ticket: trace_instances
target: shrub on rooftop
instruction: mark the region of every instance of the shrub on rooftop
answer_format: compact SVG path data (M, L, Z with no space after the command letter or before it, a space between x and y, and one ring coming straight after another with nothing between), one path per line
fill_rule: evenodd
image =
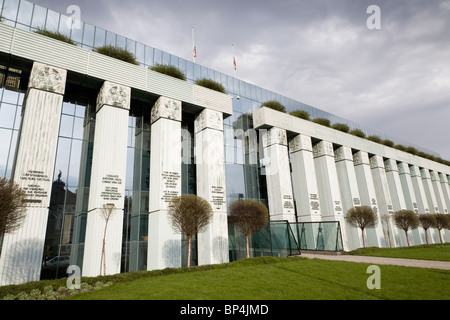
M280 102L273 100L272 100L264 102L261 106L261 108L264 107L270 108L284 113L286 112L286 109L284 105L283 106Z
M133 64L138 65L138 64L134 55L126 49L109 45L104 46L93 49L95 50L92 51L102 54L118 59L122 61L128 62Z
M222 84L219 83L209 79L203 78L204 79L199 79L195 81L195 85L196 84L203 87L223 93L226 93L225 89Z
M60 41L74 45L76 45L74 41L70 39L71 38L59 32L56 32L50 31L46 29L37 28L34 32L38 34L46 36Z
M186 77L184 73L176 67L175 66L162 64L157 63L149 68L152 70L178 79L185 80L186 80Z

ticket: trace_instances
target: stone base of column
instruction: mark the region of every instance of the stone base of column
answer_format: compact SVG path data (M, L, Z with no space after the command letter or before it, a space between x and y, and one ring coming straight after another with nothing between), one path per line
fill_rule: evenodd
M182 264L182 253L181 242L182 236L174 231L170 222L168 212L160 210L149 214L148 245L147 270L154 270L168 268L179 268Z
M227 212L214 212L212 220L204 232L198 234L198 265L203 265L224 263L229 262L228 232L227 216Z
M105 257L102 261L102 256L103 238L105 230L105 221L101 215L101 209L96 209L88 213L84 255L82 274L82 276L89 277L93 277L104 274L109 275L120 273L122 241L123 225L123 209L116 209L113 213L108 223L105 240Z

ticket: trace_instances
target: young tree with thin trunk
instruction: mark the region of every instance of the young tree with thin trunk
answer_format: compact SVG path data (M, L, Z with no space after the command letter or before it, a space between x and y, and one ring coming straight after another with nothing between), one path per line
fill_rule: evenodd
M259 231L264 228L267 224L269 219L268 209L264 204L260 202L255 200L245 199L238 199L230 204L229 209L229 214L228 218L230 223L234 225L244 234L246 242L246 257L249 258L249 237L254 233Z
M435 216L431 214L420 214L419 216L419 220L425 232L426 243L428 244L428 236L427 231L429 228L433 228L436 227L437 222Z
M408 246L410 246L409 238L408 235L408 231L414 229L416 229L419 225L420 224L418 216L411 210L400 210L393 213L394 221L394 222L397 227L404 230L407 241Z
M187 267L190 267L191 253L191 247L192 237L198 233L203 232L210 222L213 216L212 209L208 201L196 195L183 195L174 198L170 201L168 214L175 232L184 233L188 238L188 248Z
M371 207L367 206L358 206L350 208L347 212L346 219L352 226L360 228L362 232L362 236L364 248L366 247L365 230L367 228L372 228L376 226L378 222L377 219L377 214Z
M25 218L26 212L25 202L26 194L24 190L20 188L20 186L13 181L5 178L0 178L0 237L6 234L11 233L17 230L22 224Z
M106 253L105 255L106 247L106 236L108 225L109 222L116 209L115 205L113 204L104 204L102 208L100 210L101 216L105 222L105 226L102 245L102 249L100 267L100 276L102 273L102 267L103 269L103 275L106 275Z
M436 226L435 226L438 230L439 232L440 242L443 243L443 240L441 232L442 229L449 229L450 225L450 217L448 214L436 213L437 214L433 214L436 220Z

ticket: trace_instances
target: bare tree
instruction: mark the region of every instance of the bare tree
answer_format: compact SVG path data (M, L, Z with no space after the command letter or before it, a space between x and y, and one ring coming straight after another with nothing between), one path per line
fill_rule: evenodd
M4 178L0 178L0 237L6 234L11 233L17 230L22 224L25 218L26 214L25 200L26 194L21 187L12 180Z
M428 245L428 236L427 231L431 226L432 228L436 227L437 222L435 216L431 214L420 214L418 218L425 232L426 242Z
M105 255L106 247L106 236L108 224L110 220L116 209L116 208L115 204L104 204L102 208L100 210L100 214L103 219L105 222L105 226L102 245L102 249L100 267L100 276L102 273L102 266L103 268L103 275L106 275L106 253Z
M438 230L439 232L440 242L443 243L443 240L441 232L442 229L449 229L450 225L450 216L446 214L438 213L432 215L436 218L436 226L435 226Z
M400 210L395 212L394 213L394 222L397 227L404 230L406 237L408 246L410 246L410 244L408 234L408 230L412 229L416 229L419 225L420 224L419 219L416 213L415 213L411 210Z
M211 206L207 200L195 195L181 195L183 196L176 197L171 200L169 204L169 216L171 220L173 229L177 232L185 234L188 238L188 248L187 267L190 267L191 253L191 247L192 237L198 233L203 232L210 222L213 215Z
M390 220L391 218L389 214L383 214L382 216L381 214L380 220L384 222L386 226L387 236L388 236L389 244L390 248L392 248L392 245L390 231Z
M347 212L346 219L352 226L361 228L362 234L363 244L366 248L365 229L368 228L372 228L376 226L378 222L377 219L377 214L371 207L367 206L357 206L350 208Z
M255 232L259 231L267 225L269 216L267 208L264 204L260 202L255 200L245 199L240 199L231 203L229 207L229 219L230 223L234 225L244 234L246 241L246 257L249 258L249 236Z

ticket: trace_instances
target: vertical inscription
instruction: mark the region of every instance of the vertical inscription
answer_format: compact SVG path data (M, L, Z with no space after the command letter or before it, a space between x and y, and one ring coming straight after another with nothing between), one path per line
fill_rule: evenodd
M179 196L180 192L180 174L177 172L168 171L164 171L161 173L162 185L162 195L161 199L165 203L169 203L172 199L173 198Z

